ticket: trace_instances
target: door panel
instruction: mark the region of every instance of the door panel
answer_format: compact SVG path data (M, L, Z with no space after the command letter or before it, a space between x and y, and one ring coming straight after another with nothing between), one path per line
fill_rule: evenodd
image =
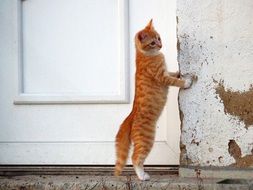
M117 95L120 90L120 63L120 56L118 44L120 44L120 38L118 22L119 18L118 11L125 11L123 10L118 10L118 2L115 0L95 0L89 1L75 0L71 2L67 0L57 0L29 1L22 2L22 11L23 67L23 87L24 93L39 94L83 94L88 96L92 96L100 94L105 95Z
M114 139L120 124L131 110L134 92L135 52L133 40L135 33L147 24L150 18L154 19L155 26L161 34L164 46L163 51L167 59L169 70L177 70L176 53L175 2L169 2L165 0L152 0L147 2L143 0L94 0L75 0L71 1L63 0L5 0L0 2L0 61L0 153L0 164L114 164ZM148 157L147 164L178 164L179 123L177 105L177 89L171 88L168 103L157 125L156 141L150 156Z

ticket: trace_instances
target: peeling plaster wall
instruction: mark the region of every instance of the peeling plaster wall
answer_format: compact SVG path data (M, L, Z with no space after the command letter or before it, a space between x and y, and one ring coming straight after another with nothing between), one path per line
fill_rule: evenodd
M189 73L195 75L196 79L191 89L180 91L179 100L182 124L181 129L181 165L194 166L225 166L246 168L253 167L253 1L251 0L183 0L177 0L178 42L178 59L181 73L185 74Z

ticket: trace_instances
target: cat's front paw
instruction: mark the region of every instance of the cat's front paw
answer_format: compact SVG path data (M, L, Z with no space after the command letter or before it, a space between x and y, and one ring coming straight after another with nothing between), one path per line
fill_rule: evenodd
M191 76L187 76L183 79L185 80L184 89L190 88L193 82L192 77Z

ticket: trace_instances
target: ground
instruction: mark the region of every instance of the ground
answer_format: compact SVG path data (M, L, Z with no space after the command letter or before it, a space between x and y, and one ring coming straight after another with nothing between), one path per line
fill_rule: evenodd
M154 190L158 189L165 190L222 190L230 189L231 190L235 189L246 190L253 190L253 180L235 180L213 179L189 178L181 178L176 175L155 175L151 176L151 180L146 182L142 182L138 180L135 176L131 175L124 176L120 177L106 176L78 175L27 175L23 176L0 176L0 190L112 190L143 190Z

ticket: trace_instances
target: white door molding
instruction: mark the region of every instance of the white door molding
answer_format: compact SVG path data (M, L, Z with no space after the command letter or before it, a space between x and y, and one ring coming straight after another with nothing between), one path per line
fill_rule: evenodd
M24 70L24 64L23 37L24 33L23 28L23 3L29 3L29 1L16 0L16 4L17 8L16 25L18 49L17 55L18 59L17 68L18 81L16 83L17 87L17 94L14 100L14 104L18 105L27 104L86 104L121 103L129 103L129 47L128 43L129 39L128 12L128 0L117 0L117 35L118 41L116 49L117 49L117 64L119 75L116 80L119 81L117 88L114 92L110 93L105 93L101 92L96 94L92 94L79 92L71 93L61 93L35 92L26 92L24 85L25 81ZM103 83L106 85L106 81L100 81Z

